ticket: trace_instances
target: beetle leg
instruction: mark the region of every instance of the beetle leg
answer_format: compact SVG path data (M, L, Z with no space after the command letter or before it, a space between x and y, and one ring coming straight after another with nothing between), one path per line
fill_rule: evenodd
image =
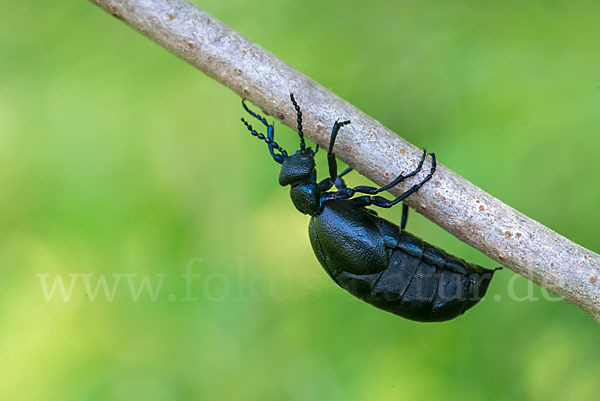
M424 148L423 154L416 169L406 175L401 174L388 184L382 187L378 188L370 186L358 186L354 188L356 192L374 195L384 191L388 190L401 182L407 178L411 177L417 174L422 168L424 161L428 152Z
M404 230L406 226L408 217L409 210L408 206L404 203L403 204L402 212L401 225L401 229Z
M333 150L336 138L339 130L342 126L350 124L350 121L348 120L341 122L336 121L332 129L328 152L327 156L328 162L329 171L331 180L335 182L337 175L337 164L335 156Z
M432 162L430 171L428 175L420 182L414 185L408 190L393 200L389 200L380 196L370 196L366 195L351 199L353 203L359 206L365 206L372 205L384 208L389 208L393 206L402 201L412 194L419 190L429 179L431 179L436 169L436 161L435 154L431 152ZM359 192L355 187L354 191Z
M353 168L351 167L347 167L349 168L346 168L343 172L338 175L338 178L342 178L345 175L351 172L352 170L353 172Z
M327 191L332 188L334 184L331 180L332 179L328 177L322 180L318 183L319 189L323 192Z
M330 189L335 185L338 190L347 189L346 185L342 177L354 169L350 167L347 168L335 178L335 183L328 177L320 181L318 184L319 187L322 192L328 191Z
M347 199L351 198L354 194L354 192L352 188L346 188L333 192L326 192L321 195L321 201L324 202L330 201L332 200ZM349 200L354 201L354 198Z
M336 177L335 181L335 185L337 189L342 190L340 189L344 189L347 187L343 179L343 176L347 174L353 170L353 168L351 167L349 167L346 169Z

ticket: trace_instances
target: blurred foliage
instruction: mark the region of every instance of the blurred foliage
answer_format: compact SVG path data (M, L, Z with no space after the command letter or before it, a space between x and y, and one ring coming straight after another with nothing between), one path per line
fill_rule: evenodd
M265 147L249 136L238 119L243 113L236 95L87 2L24 1L0 3L4 20L0 27L0 176L0 271L0 398L10 400L365 400L597 400L599 328L593 319L570 304L547 300L539 288L505 270L496 275L486 299L464 316L444 324L419 324L376 310L337 288L318 265L308 242L306 218L295 211L286 192L277 185L278 166L270 160ZM196 2L199 6L334 91L415 144L435 151L440 161L505 202L597 253L600 191L595 160L600 148L599 3L592 1L372 1L353 4L337 1ZM492 268L497 264L414 213L409 222L410 231L461 257ZM92 301L83 284L84 276L68 276L86 273L93 286L103 274L109 282L124 273L112 302L101 293ZM58 277L77 279L68 302L57 294L47 303L41 283ZM164 280L155 300L145 292L134 302L126 283L141 281L146 274L154 284ZM291 149L297 143L292 131L278 124L276 129L283 145ZM188 287L183 276L189 267L196 276ZM382 213L399 222L400 208ZM537 301L523 300L530 291ZM354 175L351 183L367 181Z

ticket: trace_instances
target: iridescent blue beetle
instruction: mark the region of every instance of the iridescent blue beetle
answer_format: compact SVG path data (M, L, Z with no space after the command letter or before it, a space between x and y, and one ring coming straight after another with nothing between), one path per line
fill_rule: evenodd
M281 186L291 185L290 195L295 207L302 213L310 215L309 234L312 247L319 261L329 276L340 286L355 296L376 307L409 319L428 322L449 320L460 315L477 303L485 293L495 270L490 270L454 257L405 231L408 209L403 203L401 227L380 217L366 206L389 208L403 201L431 179L436 169L436 155L430 153L432 163L429 173L419 182L392 201L376 194L390 189L407 178L414 176L421 170L427 155L425 150L414 171L398 177L384 187L359 186L348 188L342 177L353 169L349 168L338 175L336 159L333 152L335 140L341 127L348 125L350 121L334 122L327 157L330 176L317 183L314 157L318 150L306 147L302 127L302 113L292 93L290 97L297 114L297 126L301 149L290 155L274 141L274 128L260 115L252 111L242 102L244 109L267 127L267 135L257 132L245 119L241 120L253 135L266 142L272 158L282 165L279 180Z

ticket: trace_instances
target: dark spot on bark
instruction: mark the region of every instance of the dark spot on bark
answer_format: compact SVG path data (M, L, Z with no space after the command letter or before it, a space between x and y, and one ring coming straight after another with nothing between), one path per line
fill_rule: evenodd
M120 17L117 13L119 11L118 7L113 5L114 6L110 6L110 11L113 16L119 19L121 19L121 15Z
M189 49L193 49L194 48L194 44L191 42L187 42L186 44Z

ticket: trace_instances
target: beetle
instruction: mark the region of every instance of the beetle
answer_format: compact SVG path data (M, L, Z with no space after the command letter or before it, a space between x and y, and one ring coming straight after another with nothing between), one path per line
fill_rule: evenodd
M310 215L309 236L314 253L327 274L341 287L360 299L378 308L414 321L437 322L454 319L476 304L485 294L495 271L459 259L405 231L409 209L403 202L403 212L400 226L380 217L369 206L389 208L401 202L414 193L433 177L436 170L436 156L424 150L416 168L406 175L401 174L388 184L381 187L364 186L346 187L343 177L353 169L349 168L338 174L334 146L339 130L351 122L337 120L333 125L327 154L329 177L318 182L314 158L319 149L318 144L314 151L306 146L302 124L302 112L292 93L290 99L296 112L300 149L289 155L274 139L274 125L268 123L265 118L249 109L243 99L242 105L246 112L266 126L267 135L258 132L244 118L240 119L252 135L265 142L272 158L281 165L278 184L290 187L291 200L298 211ZM425 177L392 201L378 195L420 172L428 154L431 159L431 168Z

